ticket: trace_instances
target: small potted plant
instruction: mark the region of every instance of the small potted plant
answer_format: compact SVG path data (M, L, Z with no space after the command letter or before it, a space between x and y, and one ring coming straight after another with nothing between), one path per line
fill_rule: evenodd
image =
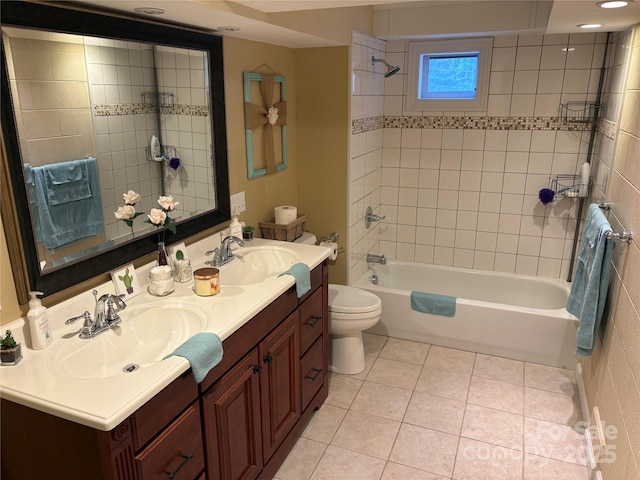
M253 226L247 225L242 228L242 235L244 240L253 240L255 227Z
M22 357L21 348L21 344L17 343L12 335L11 330L7 330L5 336L0 341L0 361L2 365L16 365L20 361Z

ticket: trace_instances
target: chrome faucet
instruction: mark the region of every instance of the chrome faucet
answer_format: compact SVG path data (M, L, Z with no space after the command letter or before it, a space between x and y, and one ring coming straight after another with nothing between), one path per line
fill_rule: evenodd
M126 308L126 304L123 299L125 295L104 294L98 300L97 295L97 290L92 291L96 303L94 314L94 319L92 319L90 314L87 310L81 316L73 317L65 321L65 324L71 324L80 319L84 320L83 326L80 331L79 338L86 339L92 338L112 328L121 322L121 320L117 312Z
M366 259L368 263L378 263L382 265L386 265L386 263L387 259L386 259L385 255L381 255L367 254L367 255Z
M231 249L231 245L235 243L241 247L245 245L245 242L241 239L237 237L233 236L228 236L221 241L221 246L205 253L209 255L213 254L213 259L208 263L215 267L221 266L228 263L234 259L233 251Z

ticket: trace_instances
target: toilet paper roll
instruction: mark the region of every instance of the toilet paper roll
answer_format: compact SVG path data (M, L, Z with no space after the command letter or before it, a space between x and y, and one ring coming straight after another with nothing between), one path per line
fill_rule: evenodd
M332 253L330 254L329 259L333 261L336 260L336 259L338 255L338 251L339 247L338 247L337 243L333 242L324 241L319 243L320 246L325 247L331 249Z
M289 224L297 219L297 208L294 206L279 206L274 208L275 220L275 224L285 225Z

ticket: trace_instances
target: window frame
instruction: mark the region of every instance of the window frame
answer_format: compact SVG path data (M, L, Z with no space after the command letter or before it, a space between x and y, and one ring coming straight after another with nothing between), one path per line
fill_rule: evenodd
M408 67L407 90L405 97L405 108L409 111L486 111L488 103L489 82L491 69L491 60L493 45L493 37L485 37L481 38L422 41L410 42L408 53ZM421 67L421 57L426 54L435 56L444 54L459 55L465 53L478 53L478 59L476 98L472 99L458 98L420 98L419 94Z

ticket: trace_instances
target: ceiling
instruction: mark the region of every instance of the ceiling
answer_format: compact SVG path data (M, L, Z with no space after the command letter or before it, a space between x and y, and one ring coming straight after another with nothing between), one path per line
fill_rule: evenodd
M460 19L466 20L465 30L475 35L482 34L571 33L581 31L576 25L587 23L604 23L603 27L592 31L622 31L640 22L640 0L635 1L625 8L615 9L603 9L596 5L597 0L447 0L431 1L409 0L169 0L83 0L79 3L132 15L136 7L157 7L166 11L163 15L145 16L153 20L175 23L218 32L226 35L296 48L324 46L349 43L352 29L381 38L429 38L429 31L404 35L401 28L376 29L380 21L389 22L390 17L400 23L407 15L423 15L431 24L444 25ZM492 26L484 28L481 21L469 17L474 8L483 7L479 2L485 2L488 10L493 6L505 28L495 29L495 14L492 19ZM527 27L513 20L514 27L500 8L500 2L511 3L531 17ZM464 35L464 31L450 32L443 30L438 36L449 34ZM229 32L219 27L239 27L238 31ZM537 7L538 15L534 22L532 13ZM387 34L391 30L402 32L395 35Z

